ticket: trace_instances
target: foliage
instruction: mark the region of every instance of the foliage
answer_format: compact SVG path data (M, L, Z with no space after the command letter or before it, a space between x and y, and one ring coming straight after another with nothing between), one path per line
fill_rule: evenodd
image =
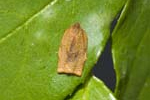
M114 63L117 76L117 86L115 96L120 100L146 100L150 99L149 92L150 94L150 64L149 60L150 56L150 49L149 44L150 34L150 18L149 20L150 12L150 0L52 0L0 0L0 100L62 100L66 99L75 100L96 100L100 99L105 100L114 100L115 98L109 89L99 80L90 74L91 69L96 62L107 42L109 35L111 23L117 14L122 10L121 14L112 36L113 41L112 44L112 50ZM58 50L64 31L76 22L80 23L82 28L86 31L88 38L88 57L84 67L82 77L75 76L75 75L59 74L57 72L58 54Z

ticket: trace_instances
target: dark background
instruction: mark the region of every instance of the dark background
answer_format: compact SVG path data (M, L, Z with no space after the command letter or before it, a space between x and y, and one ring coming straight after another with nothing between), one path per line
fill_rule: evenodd
M117 22L118 17L119 19L120 14L120 12L112 22L110 28L110 36L102 53L100 56L99 60L98 61L95 65L92 71L93 74L104 82L108 87L109 88L113 91L114 91L116 82L116 78L115 71L113 67L114 67L113 64L111 49L112 40L111 35L112 37L112 32Z
M111 53L111 44L110 39L106 46L98 61L95 65L93 69L93 74L97 77L101 79L112 91L114 91L116 80L115 72L113 68L113 63Z

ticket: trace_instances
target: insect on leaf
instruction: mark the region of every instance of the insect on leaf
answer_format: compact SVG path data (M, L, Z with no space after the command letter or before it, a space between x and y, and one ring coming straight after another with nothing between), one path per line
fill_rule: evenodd
M87 37L85 31L81 28L79 23L77 23L73 25L68 29L66 30L62 39L60 49L59 47L59 52L58 57L59 55L58 69L58 73L63 73L74 74L78 76L81 76L82 75L82 71L84 64L84 63L86 59L87 43Z

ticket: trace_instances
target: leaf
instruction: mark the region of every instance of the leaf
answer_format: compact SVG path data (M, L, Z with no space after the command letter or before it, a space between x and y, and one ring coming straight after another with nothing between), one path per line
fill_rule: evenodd
M111 92L105 85L103 82L96 78L97 77L92 76L85 85L80 88L73 96L71 99L68 100L116 100L112 93Z
M119 99L120 100L149 100L150 98L150 94L149 96L150 90L150 60L149 62L150 56L150 48L149 44L150 34L150 17L150 1L148 0L129 0L126 5L124 10L120 18L117 26L113 34L113 55L115 67L117 74L118 77L116 94Z
M10 33L16 28L20 26L22 26L20 25L26 22L24 21L26 21L35 14L44 8L44 6L45 6L51 2L53 0L32 0L32 3L31 0L0 0L0 39L4 37Z
M33 3L30 1L26 2L11 0L6 2L15 2L10 4L15 8L10 12L20 9L19 11L25 11L18 7L21 3L22 7L29 5L25 9L30 12L27 15L26 19L19 19L15 24L11 18L16 16L9 17L5 20L10 23L14 23L13 25L9 25L10 29L7 28L6 23L1 23L0 26L4 26L4 30L9 30L5 32L1 30L0 33L2 37L0 40L0 100L60 100L64 99L67 95L71 94L77 86L84 82L88 76L92 67L96 61L100 54L108 38L109 34L109 28L110 24L117 12L121 9L125 2L124 0L100 0L102 1L96 0L94 2L91 0L55 0L47 4L43 1L44 3L40 4L41 1L34 1ZM81 78L74 75L60 74L57 73L58 54L58 50L60 43L62 37L65 30L76 22L80 22L81 26L86 32L88 36L88 58L85 64L83 73ZM45 7L39 10L39 8L30 11L34 3L39 4L40 9L42 6L40 5L46 5ZM5 0L1 1L0 5L5 5ZM10 15L6 13L5 17ZM24 15L18 12L15 13L19 14ZM2 35L5 34L5 36Z

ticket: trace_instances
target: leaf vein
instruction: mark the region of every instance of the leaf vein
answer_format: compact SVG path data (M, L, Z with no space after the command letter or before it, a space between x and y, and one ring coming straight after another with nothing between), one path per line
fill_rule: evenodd
M55 0L51 1L40 10L34 14L25 21L20 25L17 26L19 27L17 27L11 31L9 32L7 32L9 33L0 39L0 45L2 43L10 37L14 35L16 32L17 31L21 29L25 26L29 24L27 23L29 23L40 14L44 11L46 10L44 9L46 9L50 6L54 5L58 0Z

